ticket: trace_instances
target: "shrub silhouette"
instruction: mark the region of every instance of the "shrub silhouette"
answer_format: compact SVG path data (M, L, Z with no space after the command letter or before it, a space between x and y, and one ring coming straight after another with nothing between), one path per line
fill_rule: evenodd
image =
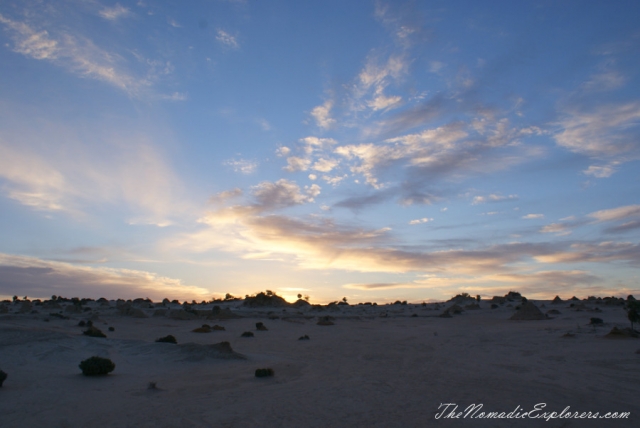
M163 343L170 343L177 344L177 342L176 338L172 335L168 335L164 337L162 337L157 339L156 342Z
M261 322L257 322L256 325L256 329L259 331L268 331L267 327Z
M269 368L265 368L263 369L256 369L255 373L255 377L267 377L274 376L274 372L273 369Z
M192 332L199 333L208 333L212 331L210 326L206 324L205 324L201 326L203 327L199 327L193 330L192 331Z
M306 335L302 336L297 340L310 340L310 337L309 336L305 334Z
M241 335L241 337L254 337L254 336L253 332L243 332Z
M83 332L83 334L92 337L96 337L105 338L107 337L102 331L97 328L93 326L89 326L89 328Z
M633 326L634 322L636 323L640 322L640 303L636 299L632 300L628 299L627 304L627 314L628 318L631 323L631 330L633 333ZM633 297L632 295L628 297Z
M112 327L108 327L108 330L111 332L115 331L115 328L111 326Z
M1 370L0 371L0 386L1 388L3 383L7 378L8 377L7 373Z
M93 376L106 375L115 369L115 365L110 359L94 356L90 358L81 362L79 366L82 371L83 375L88 376Z
M603 320L600 318L596 318L592 317L591 319L590 317L590 324L595 325L599 324L603 324Z

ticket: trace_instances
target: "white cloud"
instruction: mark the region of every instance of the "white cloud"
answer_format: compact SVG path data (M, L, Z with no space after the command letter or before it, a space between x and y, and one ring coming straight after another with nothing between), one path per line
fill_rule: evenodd
M629 218L640 217L640 205L630 205L626 206L622 206L617 208L602 210L595 212L589 214L588 216L594 218L600 222L613 221L617 221Z
M539 231L542 233L553 233L559 236L564 236L568 235L572 233L568 226L566 224L558 223L554 223L545 226Z
M633 102L625 104L600 106L590 112L576 111L570 112L566 118L559 123L563 129L554 136L557 144L571 151L589 156L598 159L614 159L619 162L632 160L640 158L640 144L638 126L640 119L640 103ZM592 172L603 172L607 176L608 171L593 169Z
M0 14L0 23L4 24L10 31L14 43L13 50L28 57L39 60L47 60L83 78L89 78L105 82L126 92L130 95L138 96L143 88L151 86L152 82L148 77L136 77L125 69L123 58L113 52L105 51L94 44L90 39L63 31L56 37L52 37L49 31L36 29L25 23L11 20Z
M313 181L317 179L317 175L315 174L310 174L309 173L308 178Z
M280 146L276 151L276 155L279 157L284 157L289 155L291 151L290 148L289 148L285 146Z
M255 172L257 168L258 164L256 161L243 159L239 159L237 160L230 160L224 161L224 165L230 166L235 171L233 172L238 172L244 174L251 174Z
M106 7L99 11L100 16L108 20L116 20L120 18L128 16L131 14L130 10L124 7L117 3L112 7Z
M312 169L322 172L329 172L336 167L339 163L339 161L335 159L327 159L321 158L313 164Z
M333 106L333 102L331 100L327 100L321 105L317 106L312 109L311 114L314 118L318 127L325 129L330 129L337 121L331 117L331 110Z
M518 195L511 195L505 196L497 194L491 194L487 196L478 196L474 197L472 201L472 205L476 205L489 202L498 202L509 201L518 199Z
M408 225L414 225L426 223L434 220L432 219L434 218L420 218L422 219L417 219L409 221Z
M224 46L233 49L237 49L240 47L238 42L236 38L232 35L221 29L218 29L216 35L216 40Z
M616 171L615 166L619 164L619 162L612 162L609 164L604 166L600 166L590 165L587 169L583 171L584 174L593 176L597 178L606 178L612 176Z
M293 156L287 158L287 166L282 169L289 172L302 171L306 171L310 165L311 161L308 159Z
M540 219L544 218L544 214L528 214L523 216L522 215L522 219L528 219L526 220L533 219Z

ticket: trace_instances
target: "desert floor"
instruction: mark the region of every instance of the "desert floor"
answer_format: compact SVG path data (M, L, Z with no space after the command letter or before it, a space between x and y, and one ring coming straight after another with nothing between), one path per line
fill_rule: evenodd
M451 318L437 317L450 304L430 305L341 306L319 312L304 308L245 308L236 302L226 305L243 318L178 320L154 315L154 308L141 309L149 318L121 315L114 302L104 307L92 302L92 310L60 319L48 315L56 311L35 306L33 312L18 314L11 304L8 313L0 314L0 368L9 374L0 391L0 427L457 427L640 427L640 339L605 339L612 326L629 327L623 307L598 306L601 312L592 312L596 304L579 311L569 305L535 301L542 311L557 309L562 313L549 320L509 321L515 309L506 305L491 310L489 302L481 302L480 310L468 310ZM520 412L531 410L538 403L546 403L545 411L561 412L566 406L578 412L631 412L629 419L568 420L436 418L441 403L456 403L461 411L471 404L482 404L485 411L510 412L520 405ZM117 366L109 376L83 377L77 364L93 355L109 357ZM189 343L205 345L226 341L244 358L235 359ZM89 319L109 337L95 338L83 335L77 322ZM226 331L195 333L190 331L204 324L225 326ZM256 368L273 368L275 377L255 378ZM172 333L179 344L154 343L156 338ZM333 316L334 325L317 325L318 316ZM604 319L604 326L589 326L591 316ZM256 322L263 322L269 331L256 331ZM244 331L254 331L255 338L240 337ZM297 340L306 333L310 341Z

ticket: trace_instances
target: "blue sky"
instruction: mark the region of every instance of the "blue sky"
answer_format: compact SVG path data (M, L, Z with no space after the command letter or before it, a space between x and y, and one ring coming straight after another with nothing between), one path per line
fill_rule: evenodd
M292 300L299 292L320 303L347 297L351 302L446 299L459 292L489 296L515 290L539 298L640 293L640 184L639 177L640 141L640 5L634 1L598 2L562 1L312 1L49 1L6 1L0 7L0 295L207 299L229 293L241 296L269 288Z

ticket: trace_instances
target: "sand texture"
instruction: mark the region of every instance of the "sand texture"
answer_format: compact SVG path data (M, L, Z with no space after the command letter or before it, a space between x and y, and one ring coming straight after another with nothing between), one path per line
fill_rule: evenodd
M511 320L518 302L503 304L494 309L486 302L445 318L439 316L450 304L366 306L340 306L320 311L310 308L247 308L236 302L222 305L226 316L211 319L211 306L198 307L195 315L181 316L180 305L167 308L146 307L129 310L92 302L81 312L39 306L23 310L20 305L8 304L6 313L0 314L0 368L9 375L0 391L0 426L5 427L440 427L640 427L640 338L605 338L613 327L630 327L622 307L606 305L534 302L544 314L551 308L561 312L547 319ZM547 403L547 411L561 411L568 405L572 411L609 412L631 412L629 419L603 420L496 420L435 418L441 403L457 403L461 410L472 404L483 404L486 411L531 410L536 403ZM94 355L111 359L117 366L110 375L99 377L82 376L78 363ZM83 335L80 320L90 321L108 337L98 338ZM273 368L274 377L255 378L257 368ZM179 344L155 343L156 339L171 334ZM591 316L603 319L603 325L589 325ZM206 331L202 324L226 328ZM330 320L334 325L318 325L319 320ZM51 313L61 313L69 319L54 317ZM240 337L247 330L255 337ZM268 330L256 329L260 321ZM310 340L297 340L306 334Z

